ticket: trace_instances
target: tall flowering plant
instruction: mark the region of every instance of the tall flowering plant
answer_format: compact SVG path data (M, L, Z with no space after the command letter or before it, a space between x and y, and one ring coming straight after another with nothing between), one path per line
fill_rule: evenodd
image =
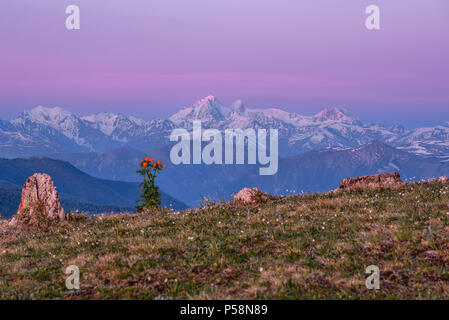
M154 162L152 158L146 157L144 160L140 161L140 169L135 172L141 174L143 178L143 182L140 184L141 188L141 194L136 208L139 213L145 209L159 207L161 203L161 196L158 188L155 184L155 179L158 174L165 166L159 161Z

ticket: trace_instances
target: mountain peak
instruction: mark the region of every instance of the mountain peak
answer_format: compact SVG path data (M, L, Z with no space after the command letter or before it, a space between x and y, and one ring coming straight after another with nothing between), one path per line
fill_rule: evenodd
M22 112L22 114L10 122L16 124L23 123L26 121L30 121L36 123L49 126L53 128L58 128L61 123L67 122L74 122L76 118L72 113L62 108L58 107L49 107L39 106L30 110L26 110Z
M216 97L212 95L209 95L197 101L194 105L194 107L196 106L200 106L206 104L213 106L213 105L217 104L221 104L221 103Z
M314 119L321 121L331 120L335 121L339 120L340 121L349 120L353 120L348 114L347 110L342 108L338 108L332 107L334 108L327 108L321 111L314 116Z
M169 119L176 124L186 123L195 120L199 120L207 123L205 124L223 120L226 116L231 110L228 108L224 107L222 103L213 95L210 95L197 101L192 107L188 107L183 109L172 116Z
M63 108L57 107L49 107L39 106L30 110L24 111L23 115L25 115L34 120L41 122L48 122L59 121L64 118L73 114Z
M221 101L216 98L215 96L211 95L201 99L194 104L193 107L194 112L200 116L204 113L210 113L215 111L215 110L219 112L223 117L227 115L228 114L230 110L229 109L224 107Z

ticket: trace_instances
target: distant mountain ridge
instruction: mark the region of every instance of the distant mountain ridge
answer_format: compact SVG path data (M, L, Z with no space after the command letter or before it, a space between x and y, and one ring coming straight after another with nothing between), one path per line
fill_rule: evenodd
M325 192L336 188L344 178L348 178L367 175L393 172L398 171L404 181L415 181L424 180L449 174L449 163L434 159L424 158L389 146L377 141L373 141L364 145L352 148L327 148L311 151L298 155L285 158L280 160L278 174L273 176L258 176L256 169L242 177L227 187L226 192L234 192L244 187L256 187L273 194L284 194L292 191L296 193L303 192Z
M229 199L229 196L244 187L256 187L273 194L285 194L292 190L305 192L310 191L322 192L336 188L342 179L356 176L399 171L404 179L411 180L427 179L444 175L449 175L449 162L442 162L438 159L421 157L392 147L380 142L373 141L357 147L331 147L314 150L297 155L279 159L279 172L273 176L259 176L258 165L174 165L169 162L170 147L161 148L145 152L125 147L120 148L103 153L82 153L53 155L52 157L68 160L76 167L93 176L109 179L135 181L139 179L134 168L136 161L146 154L153 155L167 164L164 174L157 178L158 185L164 190L170 190L170 194L191 206L196 206L201 203L202 197L216 199Z
M122 114L102 113L79 117L61 108L51 108L39 107L24 112L15 119L8 121L0 121L0 151L2 156L7 158L24 157L57 153L92 152L102 152L121 147L129 147L139 150L149 150L169 145L169 135L174 128L182 127L190 130L193 120L201 120L204 127L224 130L230 128L278 128L281 156L295 155L319 148L330 147L355 147L375 140L418 155L449 159L449 122L433 127L407 130L399 126L385 126L378 124L366 123L350 116L346 110L335 108L326 109L313 116L305 116L275 108L265 109L248 109L242 101L238 100L228 107L224 106L215 96L208 96L196 102L193 106L184 108L167 119L147 121Z
M139 184L134 182L112 181L104 179L95 178L83 172L76 168L68 162L46 158L38 158L20 159L13 160L5 159L0 159L0 188L9 192L16 198L15 194L20 194L22 186L28 177L35 173L46 173L51 176L62 198L71 208L75 209L84 210L88 212L109 211L133 211L139 196L140 189ZM162 191L162 205L167 206L171 206L176 209L182 209L187 206ZM20 196L17 204L16 210L20 202ZM0 207L3 205L0 200Z

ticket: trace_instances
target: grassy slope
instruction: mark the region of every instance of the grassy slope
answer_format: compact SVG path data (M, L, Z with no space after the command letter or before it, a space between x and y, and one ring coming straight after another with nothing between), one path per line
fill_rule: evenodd
M307 298L355 299L360 298L427 298L436 299L449 299L449 185L423 183L410 184L395 190L355 191L332 195L290 196L261 206L245 207L234 204L219 204L213 208L176 213L158 212L151 215L123 215L96 217L78 217L77 221L67 222L47 232L27 232L23 230L0 231L0 297L5 298L105 298L238 298L302 299ZM65 289L65 267L72 264L78 265L82 274L80 292L70 292ZM381 268L381 290L375 291L366 289L364 269L373 263Z

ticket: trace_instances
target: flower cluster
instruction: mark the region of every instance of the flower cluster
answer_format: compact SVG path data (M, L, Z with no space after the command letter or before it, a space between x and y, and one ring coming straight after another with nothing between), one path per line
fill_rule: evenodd
M140 161L140 165L145 168L149 168L151 167L159 169L165 168L165 165L162 165L161 161L159 161L159 160L153 163L153 158L146 157L144 160Z
M159 160L154 162L153 158L147 157L144 160L140 161L140 169L136 171L143 176L143 182L140 184L141 188L141 194L139 202L136 209L140 212L147 209L155 207L159 207L161 202L161 196L158 188L155 184L155 179L157 175L165 166Z

